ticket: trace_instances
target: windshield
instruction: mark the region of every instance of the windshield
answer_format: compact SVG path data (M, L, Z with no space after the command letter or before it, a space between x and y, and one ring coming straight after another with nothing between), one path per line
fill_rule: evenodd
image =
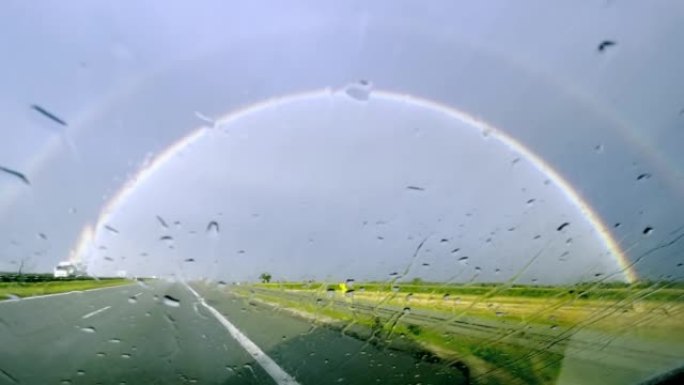
M0 6L0 112L0 384L249 384L654 384L681 381L684 352L684 151L684 22L684 3L672 1L515 2L389 1L324 3L317 1L280 2L267 0L245 4L219 2L183 3L8 2Z

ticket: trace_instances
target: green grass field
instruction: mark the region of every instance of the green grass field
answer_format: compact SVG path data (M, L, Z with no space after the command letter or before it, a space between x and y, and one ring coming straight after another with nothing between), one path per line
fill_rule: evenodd
M79 291L98 288L124 285L132 283L131 280L113 278L111 279L104 279L96 280L92 279L70 280L58 280L35 282L0 282L0 300L5 300L17 297L27 297L73 291Z
M447 364L466 365L477 384L552 384L558 376L564 356L564 347L576 332L588 332L618 338L623 335L637 335L643 343L684 342L684 287L680 284L665 283L613 284L584 284L564 287L491 284L463 285L415 282L411 283L354 283L351 288L329 283L311 282L286 282L231 287L231 291L246 297L313 320L375 344L404 347L408 346L434 355ZM414 317L402 315L402 310L417 311L453 321L485 326L495 331L489 334L461 332L448 327L446 322L424 322ZM360 309L395 309L396 317L387 313Z

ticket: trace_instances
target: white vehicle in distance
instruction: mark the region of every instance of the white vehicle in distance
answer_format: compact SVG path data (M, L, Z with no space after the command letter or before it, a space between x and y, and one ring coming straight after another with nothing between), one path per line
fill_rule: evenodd
M80 276L85 274L85 270L81 264L68 261L63 261L58 263L58 264L54 269L53 276L56 278L60 278L73 277Z

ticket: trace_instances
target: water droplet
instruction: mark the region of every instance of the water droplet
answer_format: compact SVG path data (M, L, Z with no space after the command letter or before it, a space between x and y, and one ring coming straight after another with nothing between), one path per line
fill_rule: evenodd
M610 48L616 46L617 44L615 41L611 40L604 40L597 46L597 50L600 54L605 52Z
M649 179L653 176L649 173L643 173L637 176L637 180L644 180Z
M411 308L409 307L404 307L402 312L404 313L402 314L409 314L411 312Z
M98 357L102 357L106 356L106 353L104 352L97 352L96 355Z
M425 191L425 188L419 186L415 186L411 185L406 187L407 190L420 191Z
M533 198L529 199L526 201L526 203L529 207L530 206L534 204L535 200L536 199Z
M392 277L398 276L398 272L393 272L388 275Z
M163 303L168 306L173 307L179 307L180 305L180 301L177 299L169 295L165 295L163 298Z
M110 232L114 234L119 234L119 231L115 228L109 225L104 225L104 228Z
M507 230L507 231L512 232L516 230L516 227L512 226L514 227L509 227Z
M160 241L173 241L173 237L169 235L164 235L159 238Z
M467 256L463 256L458 259L458 263L459 262L466 264L469 259L469 257Z
M112 343L116 344L121 343L121 339L117 338L112 338L108 340L111 344Z
M163 228L167 228L169 227L165 220L160 216L158 215L157 214L156 218L159 223Z
M237 254L245 254L246 252L245 250L241 249L237 251Z
M617 228L621 226L621 223L620 222L616 222L614 225L614 228Z
M654 227L648 226L644 228L643 233L645 235L650 235L652 234L654 230L653 228Z
M501 270L498 268L495 269L495 274L499 275L497 274L499 274Z
M63 385L68 385L72 384L72 381L67 379L65 380L61 380L60 384Z
M476 266L474 270L478 272L482 271L481 270L481 267L477 266Z
M207 233L215 235L219 233L219 225L217 221L210 221L207 226L206 229L206 231Z
M502 317L506 314L504 312L500 311L496 311L495 314L498 317Z
M602 144L598 144L594 146L594 151L597 153L603 153L604 151L604 145Z
M384 240L384 237L380 236L377 236L376 239L380 241Z
M95 333L96 331L96 329L94 327L90 326L88 327L82 327L81 330L82 331L86 333Z
M128 297L128 302L132 304L134 304L138 302L137 297L133 296L129 298Z
M558 329L558 325L554 325L556 324L552 325L551 325L550 329L552 330L556 330Z
M563 223L559 226L558 226L556 230L558 231L562 231L565 228L571 224L569 222L565 222Z
M428 267L431 265L428 263L422 263L422 266L424 267Z
M451 250L451 254L455 254L459 252L460 250L460 248L455 248Z
M184 259L184 262L193 262L196 260L193 258L188 258Z
M125 359L129 359L131 358L131 354L127 353L121 353L121 358Z
M604 274L602 273L596 273L595 272L594 277L600 277Z
M532 238L536 240L541 238L541 235L538 234L534 236L534 237Z
M372 90L372 85L369 81L365 80L361 80L357 82L350 84L345 87L345 94L351 98L358 101L368 101L370 97Z
M47 240L47 238L46 234L45 234L41 232L42 233L38 233L37 235L40 239L45 240Z
M77 370L77 375L79 376L83 376L85 375L85 371L83 370Z
M518 163L518 161L519 163L521 159L517 157L515 158L511 161L512 166L513 165L514 165Z
M395 292L399 292L400 288L398 287L400 286L394 285L391 287L391 291Z

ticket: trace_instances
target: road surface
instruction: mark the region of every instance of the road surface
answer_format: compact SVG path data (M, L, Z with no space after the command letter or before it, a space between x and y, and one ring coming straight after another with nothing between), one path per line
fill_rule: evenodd
M157 281L146 286L134 285L24 300L0 302L0 384L239 384L413 384L460 384L468 382L463 372L445 365L428 362L415 354L384 349L287 315L217 291L200 292L206 299L196 296L192 289L179 283Z

